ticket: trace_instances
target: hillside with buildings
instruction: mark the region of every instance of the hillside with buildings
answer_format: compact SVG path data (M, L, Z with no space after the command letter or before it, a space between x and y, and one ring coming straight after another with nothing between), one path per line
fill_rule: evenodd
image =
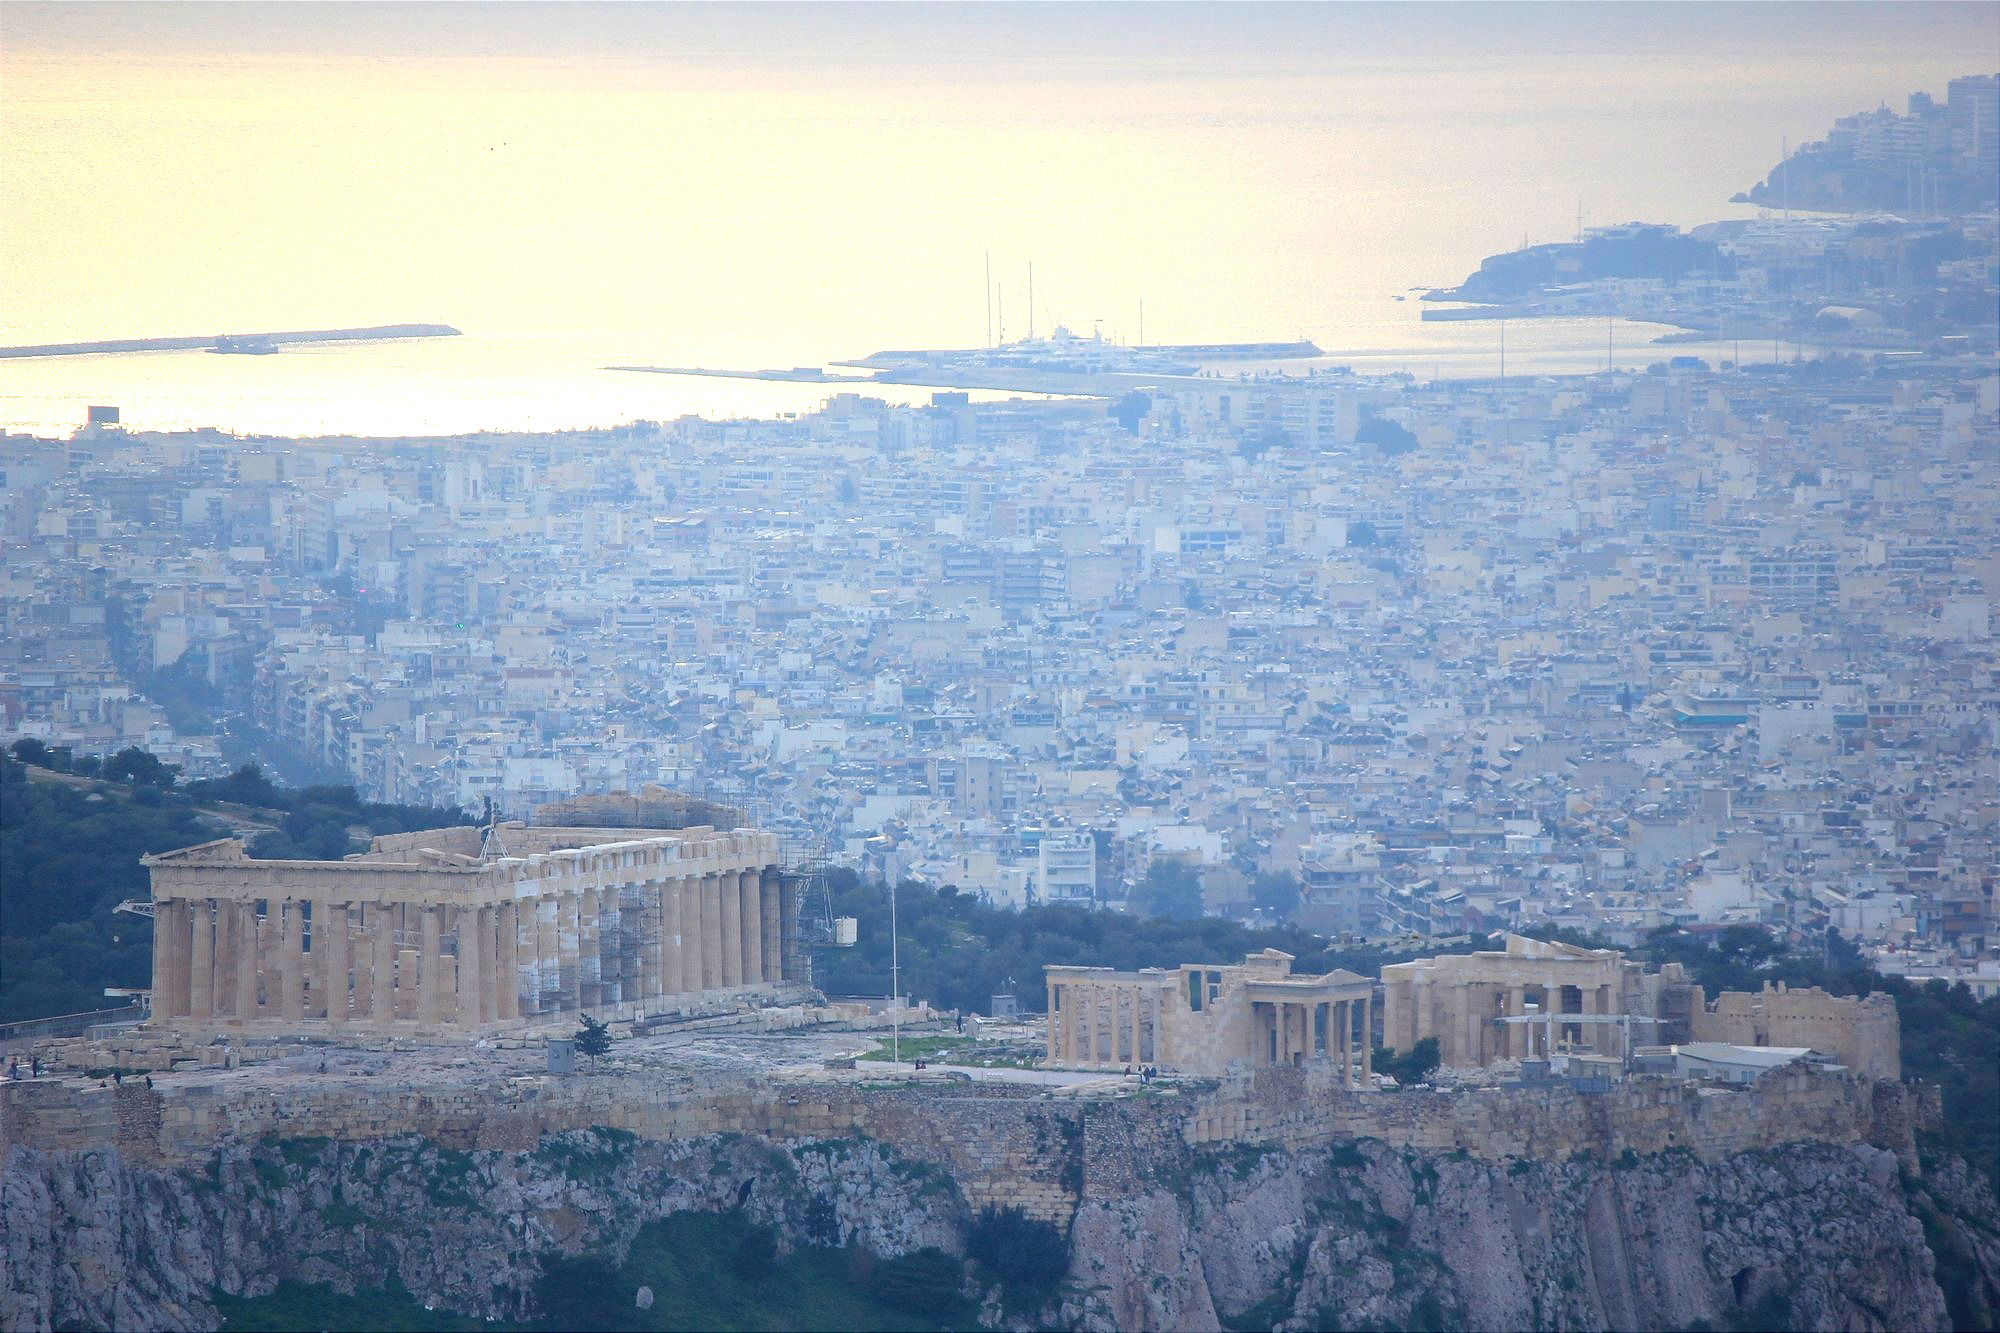
M2000 202L2000 74L1970 74L1950 81L1942 101L1927 92L1912 92L1902 113L1886 106L1838 118L1823 139L1797 146L1765 179L1737 199L1776 208L1838 212L1886 212L1915 217L1963 214L1991 210Z

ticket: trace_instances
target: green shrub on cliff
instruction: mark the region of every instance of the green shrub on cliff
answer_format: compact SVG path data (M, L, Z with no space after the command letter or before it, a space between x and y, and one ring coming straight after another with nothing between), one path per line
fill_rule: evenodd
M963 1262L933 1247L882 1261L875 1265L870 1287L874 1295L886 1305L936 1321L939 1326L945 1326L965 1303L960 1289L964 1276Z
M968 1227L966 1254L1007 1287L1024 1294L1047 1294L1061 1282L1069 1267L1069 1245L1062 1231L1052 1224L1029 1216L1018 1208L986 1205Z

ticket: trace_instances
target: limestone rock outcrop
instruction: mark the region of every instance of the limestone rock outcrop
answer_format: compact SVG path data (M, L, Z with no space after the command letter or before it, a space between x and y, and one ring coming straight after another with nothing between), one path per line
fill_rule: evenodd
M1494 1164L1367 1143L1298 1154L1239 1149L1183 1182L1166 1182L1136 1199L1086 1199L1077 1219L1079 1295L1063 1310L1062 1324L1094 1329L1257 1327L1303 1330L1336 1327L1645 1328L1731 1325L1742 1313L1761 1312L1793 1329L1902 1330L1952 1328L1922 1224L1910 1207L1892 1154L1866 1146L1793 1145L1706 1164L1682 1153L1612 1162ZM1157 1257L1178 1252L1191 1260L1163 1286ZM1175 1293L1177 1311L1157 1310L1162 1291ZM1991 1246L2000 1236L1970 1225ZM1127 1240L1091 1246L1092 1237Z
M1374 1327L1632 1328L1726 1326L1755 1315L1798 1329L1912 1330L1954 1327L1938 1275L1949 1266L1961 1309L2000 1306L2000 1210L1984 1180L1949 1159L1917 1179L1880 1148L1801 1143L1704 1162L1687 1153L1506 1164L1362 1141L1297 1152L1236 1146L1137 1156L1124 1179L1084 1180L1071 1228L1071 1266L1058 1301L1030 1317L984 1302L994 1324L1107 1330ZM856 1243L882 1254L961 1249L971 1210L952 1175L868 1139L771 1139L737 1134L661 1143L603 1130L549 1135L535 1151L455 1151L416 1137L353 1143L300 1139L225 1145L205 1169L138 1165L113 1150L10 1149L0 1193L0 1328L214 1329L213 1293L263 1294L287 1279L350 1290L394 1278L425 1303L488 1318L526 1317L545 1261L587 1251L618 1264L643 1223L680 1211L741 1208L791 1245Z

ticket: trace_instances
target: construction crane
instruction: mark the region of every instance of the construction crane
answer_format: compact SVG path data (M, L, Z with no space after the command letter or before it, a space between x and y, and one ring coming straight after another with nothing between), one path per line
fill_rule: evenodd
M1623 1052L1629 1054L1632 1048L1631 1027L1633 1023L1658 1024L1665 1020L1634 1014L1581 1014L1548 1012L1531 1014L1498 1016L1493 1021L1497 1024L1541 1024L1544 1028L1543 1055L1555 1054L1559 1047L1555 1035L1555 1026L1616 1024L1623 1034ZM1559 1048L1566 1050L1572 1046L1566 1037Z

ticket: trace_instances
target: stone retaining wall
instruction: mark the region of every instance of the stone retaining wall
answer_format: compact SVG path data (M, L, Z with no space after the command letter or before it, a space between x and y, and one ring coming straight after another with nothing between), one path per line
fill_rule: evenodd
M326 1077L293 1085L147 1087L133 1080L114 1090L44 1081L0 1085L0 1152L14 1143L49 1151L115 1147L131 1161L191 1168L205 1165L224 1140L328 1138L360 1142L416 1133L451 1149L532 1150L551 1133L602 1125L661 1142L717 1135L750 1135L782 1140L868 1138L950 1174L972 1206L1006 1204L1066 1224L1087 1184L1095 1197L1130 1196L1193 1147L1241 1144L1304 1150L1361 1138L1485 1159L1564 1160L1580 1152L1606 1157L1687 1149L1706 1159L1797 1141L1866 1142L1890 1149L1914 1168L1913 1131L1937 1119L1935 1091L1805 1070L1774 1072L1753 1088L1727 1090L1660 1079L1636 1080L1589 1094L1562 1082L1474 1092L1359 1093L1336 1089L1326 1071L1275 1068L1220 1083L1183 1085L1179 1094L1062 1100L1014 1086L880 1088L853 1081L786 1081L669 1093L642 1077L523 1077L501 1084L418 1087L386 1077Z

